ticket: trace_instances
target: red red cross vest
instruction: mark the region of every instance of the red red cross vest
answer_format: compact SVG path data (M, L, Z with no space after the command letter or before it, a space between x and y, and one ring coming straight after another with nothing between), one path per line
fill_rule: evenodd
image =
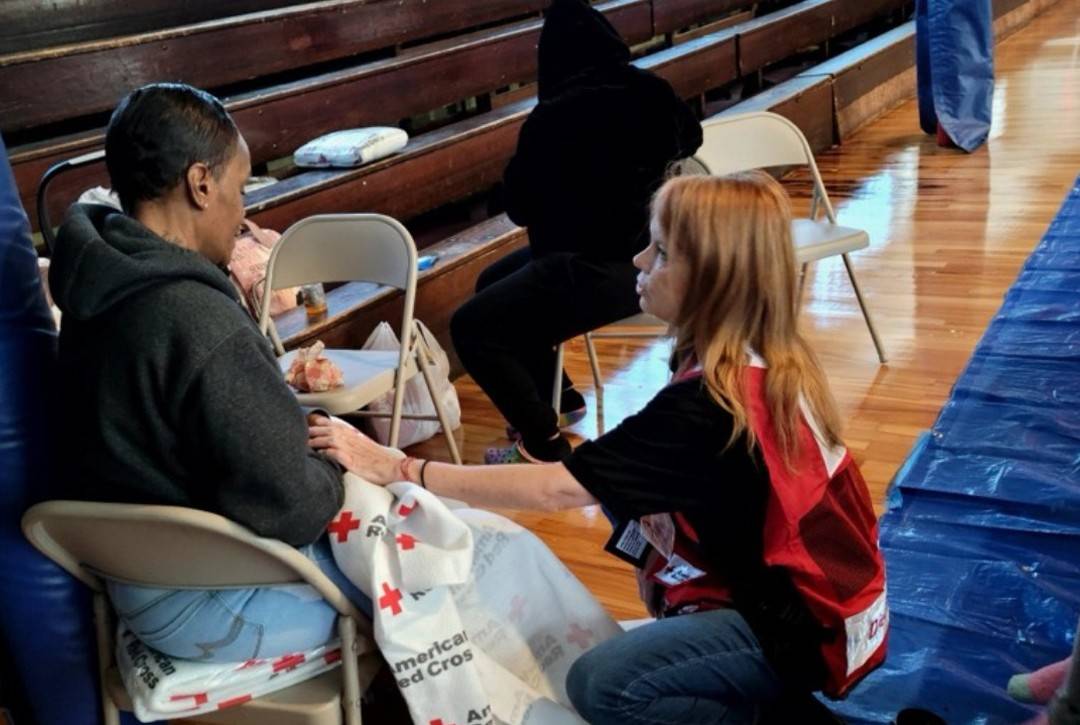
M798 458L790 468L784 465L764 394L765 366L758 357L745 370L746 399L750 423L769 472L770 491L766 507L763 554L766 566L784 568L815 621L837 635L822 645L821 652L828 676L823 691L833 697L841 697L860 679L885 659L889 623L884 562L878 546L877 523L865 482L845 447L829 448L817 431L809 412L804 405ZM704 610L731 605L729 585L709 570L709 565L701 553L697 534L682 513L669 517L674 529L673 557L653 556L646 565L644 575L662 589L662 608L665 612ZM648 530L657 522L641 521L649 540L655 542L657 532ZM678 376L679 381L701 376L699 369Z

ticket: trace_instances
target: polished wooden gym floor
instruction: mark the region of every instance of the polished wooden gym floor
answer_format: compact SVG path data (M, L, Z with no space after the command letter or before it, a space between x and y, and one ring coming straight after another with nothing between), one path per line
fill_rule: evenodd
M846 422L846 442L863 472L880 513L887 486L920 432L931 426L952 385L1024 261L1043 234L1080 169L1080 0L1063 0L997 46L993 128L988 144L972 155L937 147L934 139L919 132L915 101L906 102L817 159L842 224L868 229L872 246L851 258L890 360L880 366L839 257L817 263L808 279L802 322L828 373ZM598 435L598 424L610 428L639 408L666 382L667 342L654 339L597 340L604 383L602 406L597 403L582 340L567 344L567 369L589 401L589 417L574 427L575 441ZM597 507L555 514L506 513L542 537L618 619L644 616L630 568L601 550L611 529ZM470 378L456 381L462 402L464 455L468 463L481 463L485 447L507 444L500 415ZM799 210L806 210L809 187L804 176L794 175L785 180ZM445 447L438 439L417 448L418 454L445 460Z

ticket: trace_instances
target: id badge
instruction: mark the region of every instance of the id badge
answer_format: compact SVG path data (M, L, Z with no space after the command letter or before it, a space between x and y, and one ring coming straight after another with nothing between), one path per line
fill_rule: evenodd
M703 576L707 573L697 568L677 555L670 556L665 567L653 575L657 581L669 587L673 587Z
M640 569L644 567L649 554L649 542L643 534L641 528L635 520L617 523L612 535L604 547L608 552Z

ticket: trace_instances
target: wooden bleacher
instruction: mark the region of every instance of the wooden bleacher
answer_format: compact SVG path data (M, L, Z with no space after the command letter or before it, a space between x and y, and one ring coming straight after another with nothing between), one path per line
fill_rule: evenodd
M0 55L0 83L15 90L0 99L1 130L23 142L12 148L12 161L24 203L33 218L36 181L53 162L101 148L103 115L121 94L145 82L177 77L221 94L249 143L256 168L269 165L282 181L248 195L248 214L260 224L281 230L310 214L335 211L378 211L405 220L424 247L440 256L438 266L421 274L416 311L445 342L450 314L472 291L476 276L491 262L526 243L526 233L489 205L486 195L497 185L516 144L518 130L531 108L542 0L445 1L434 12L426 2L324 2L211 19L177 27ZM911 93L913 86L913 30L906 20L907 0L822 0L754 5L745 0L612 0L599 5L629 42L645 52L634 62L666 78L704 113L769 109L791 118L804 130L815 149L827 148ZM317 338L341 347L361 344L378 319L394 319L398 297L370 285L348 284L329 292L329 317L310 325L300 310L282 316L278 326L291 347ZM278 161L306 140L329 131L361 125L400 124L415 133L403 153L359 169L300 171ZM106 181L102 163L60 177L48 202L54 220L82 189ZM32 93L56 73L59 102L45 104ZM996 15L1017 14L1038 0L995 0ZM109 75L108 83L84 89L90 69ZM107 72L127 62L141 73ZM139 65L143 52L154 54L155 62ZM770 75L793 76L770 87ZM800 71L808 56L823 62ZM826 57L861 40L853 49ZM242 53L254 43L258 53Z

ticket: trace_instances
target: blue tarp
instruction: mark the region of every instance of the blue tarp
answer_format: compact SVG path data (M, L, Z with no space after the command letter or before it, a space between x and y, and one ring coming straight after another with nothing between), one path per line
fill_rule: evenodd
M984 143L990 130L994 81L992 9L990 0L916 0L916 52L920 125L928 133L935 133L939 122L954 143L970 153Z
M1004 688L1010 675L1060 660L1069 654L1080 611L1080 178L1044 237L1028 260L955 385L933 428L918 442L893 482L887 512L881 521L881 540L887 563L892 624L888 661L856 688L846 701L829 705L850 723L889 723L899 710L912 707L933 711L951 725L1021 723L1037 711L1009 700Z

